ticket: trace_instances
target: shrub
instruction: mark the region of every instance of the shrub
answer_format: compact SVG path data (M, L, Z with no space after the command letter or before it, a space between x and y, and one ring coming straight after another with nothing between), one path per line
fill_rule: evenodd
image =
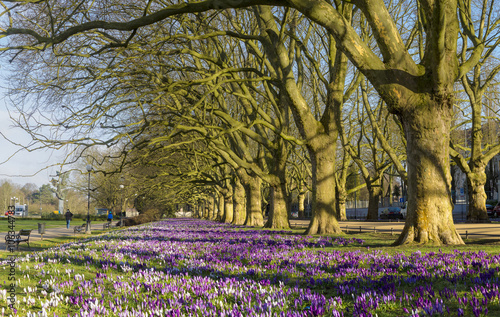
M42 213L41 218L41 219L50 220L61 220L65 219L64 215L58 214L56 214L51 212L49 213Z
M124 226L132 226L146 223L160 220L161 216L161 213L159 209L155 207L151 207L146 209L141 213L141 214L135 217L129 218L124 219L123 222Z

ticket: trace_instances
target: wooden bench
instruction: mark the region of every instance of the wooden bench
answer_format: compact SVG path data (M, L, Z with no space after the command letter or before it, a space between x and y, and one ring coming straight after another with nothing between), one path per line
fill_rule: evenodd
M29 238L32 231L33 230L21 229L18 234L13 236L8 234L5 236L6 250L9 248L9 245L16 244L16 249L19 250L19 244L25 242L27 243L30 250L31 250L29 243Z
M103 230L108 229L110 229L110 222L103 224Z
M80 226L75 226L74 229L74 234L78 233L77 232L79 233L85 230L86 228L86 223L85 223Z

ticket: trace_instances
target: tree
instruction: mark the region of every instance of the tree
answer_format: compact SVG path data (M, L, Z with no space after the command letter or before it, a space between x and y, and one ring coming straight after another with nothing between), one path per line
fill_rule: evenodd
M467 177L469 200L469 208L467 220L471 222L490 222L486 209L486 199L485 186L487 179L485 170L488 163L494 156L500 154L500 146L497 136L497 128L500 122L500 117L493 98L489 97L498 83L498 74L500 70L500 65L494 55L500 40L498 29L500 25L500 20L496 12L489 10L489 6L493 6L493 2L484 1L477 4L471 1L461 1L460 14L461 23L466 26L462 38L462 46L460 58L463 63L468 59L468 49L480 52L479 60L471 71L461 77L461 83L469 101L465 112L470 114L465 122L458 123L467 134L467 127L470 126L470 133L471 147L461 145L450 140L451 154L453 160ZM493 140L485 135L488 130L493 130L495 136ZM494 122L494 127L490 124Z
M390 112L399 117L405 132L407 143L409 200L405 227L396 244L416 243L464 244L453 225L449 163L450 126L453 112L453 84L471 70L478 62L485 47L485 43L480 43L470 50L466 60L459 61L457 57L458 35L461 27L468 41L478 42L474 34L474 25L469 24L469 11L464 8L458 8L455 0L417 1L411 16L415 22L412 33L418 36L404 39L386 4L380 0L367 0L354 2L370 26L377 43L376 50L369 47L350 24L349 17L341 8L350 6L340 2L331 3L325 0L208 0L165 6L144 4L145 10L123 23L114 12L106 16L101 12L97 15L87 13L91 8L82 5L74 10L69 10L64 2L64 11L57 5L48 10L45 3L25 3L4 7L21 11L39 7L38 23L31 23L32 30L25 25L23 18L34 19L33 13L15 15L1 34L16 39L8 46L21 54L24 48L42 49L51 45L55 49L69 46L81 35L87 43L91 37L103 38L103 33L117 41L106 48L128 45L127 37L123 40L111 35L112 31L131 32L131 39L135 34L135 30L150 25L174 15L230 8L238 8L259 5L294 7L312 21L324 27L335 40L335 45L366 77L384 100ZM308 232L323 232L338 231L331 204L319 205ZM291 102L298 102L294 110L299 129L303 124L298 115L305 103L295 94L299 90L287 89ZM334 153L326 148L336 137L313 137L310 142L329 155ZM324 175L327 161L318 160L318 152L311 156L314 177ZM284 69L285 86L295 86L289 63ZM419 36L422 40L418 55L411 44ZM328 201L322 192L317 188L315 202ZM313 186L326 183L325 179L313 179ZM459 12L467 17L460 26L458 16ZM68 12L77 18L67 17L63 12ZM91 20L98 15L100 20ZM318 126L319 131L326 128ZM99 33L90 31L99 29Z

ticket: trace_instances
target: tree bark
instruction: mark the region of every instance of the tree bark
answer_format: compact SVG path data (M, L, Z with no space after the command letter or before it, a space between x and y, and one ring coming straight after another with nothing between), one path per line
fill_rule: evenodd
M467 180L469 200L469 209L467 217L467 222L490 222L489 217L487 213L486 206L486 201L487 197L485 191L485 186L487 178L485 171L485 166L478 166L474 170L467 174Z
M369 193L369 202L367 216L366 220L378 220L378 210L380 198L382 194L382 189L380 179L379 179L367 184L367 188Z
M222 221L222 220L224 216L224 197L220 192L217 197L218 198L217 201L218 211L216 219L216 221Z
M301 192L301 193L298 194L298 217L300 218L304 218L305 216L305 210L304 206L305 200L305 194Z
M260 178L256 176L252 177L249 176L246 181L245 189L246 195L246 219L244 224L247 226L263 227L264 223L262 213L261 182L262 182Z
M235 225L242 225L245 223L246 215L246 208L245 204L246 204L245 190L239 179L236 177L233 186L233 218L231 223Z
M215 218L215 203L213 195L212 197L208 199L207 203L208 213L208 219L210 220L214 220Z
M404 229L395 243L397 245L414 243L453 244L464 244L454 225L452 214L453 206L451 198L451 180L449 156L449 132L452 115L451 105L446 102L451 102L451 95L449 100L440 101L430 100L411 109L415 111L409 111L405 113L402 121L407 141L408 179L408 213Z
M222 222L227 223L232 223L233 219L234 212L233 207L233 199L232 195L225 195L224 198L224 215L222 219Z
M342 233L336 217L335 190L335 178L336 138L325 134L312 141L308 147L312 165L312 185L313 189L312 196L312 204L313 216L306 232L307 235L320 234Z
M286 189L284 185L278 186L275 185L270 187L270 209L269 213L268 220L265 225L265 228L282 229L290 229L290 225L288 215L288 209L286 195Z
M346 221L347 219L346 210L346 206L347 194L344 186L339 186L337 183L336 192L336 199L337 219L340 221Z

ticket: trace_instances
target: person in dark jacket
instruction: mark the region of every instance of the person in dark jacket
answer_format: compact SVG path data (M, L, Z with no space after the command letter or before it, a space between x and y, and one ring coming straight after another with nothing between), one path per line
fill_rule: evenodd
M73 215L70 211L68 208L65 214L65 217L67 226L67 230L68 228L69 230L70 222L72 219Z

